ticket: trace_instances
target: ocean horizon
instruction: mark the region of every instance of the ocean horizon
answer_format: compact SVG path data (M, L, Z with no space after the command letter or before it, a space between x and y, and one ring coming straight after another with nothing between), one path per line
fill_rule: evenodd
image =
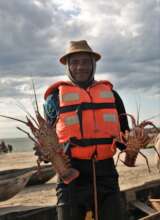
M13 147L13 152L32 152L34 147L34 143L29 138L25 137L20 137L16 138L0 138L0 143L3 139L4 140L6 145L11 144ZM141 153L142 152L147 156L155 154L155 152L153 148L149 148L151 149L141 149Z
M21 137L23 138L0 138L0 143L2 140L6 142L5 143L7 146L8 144L12 145L13 149L13 152L29 152L33 151L34 144L33 141L32 142L29 138L25 137Z

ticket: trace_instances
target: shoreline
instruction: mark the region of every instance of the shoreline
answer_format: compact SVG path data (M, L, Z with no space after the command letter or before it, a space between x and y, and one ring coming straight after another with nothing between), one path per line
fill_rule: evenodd
M55 190L57 177L55 175L51 180L44 184L35 186L25 187L22 191L12 198L3 202L0 202L0 209L12 208L21 207L20 209L27 207L33 207L52 206L56 204L56 194ZM149 173L144 158L138 155L136 166L132 168L127 167L119 161L117 168L119 175L120 190L122 191L136 186L152 180L160 179L160 174L156 166L154 159L155 155L151 155L153 156L148 156L149 164L150 162L151 173ZM4 170L13 169L23 168L27 167L36 166L36 157L33 152L26 152L24 153L11 153L0 155L0 171Z

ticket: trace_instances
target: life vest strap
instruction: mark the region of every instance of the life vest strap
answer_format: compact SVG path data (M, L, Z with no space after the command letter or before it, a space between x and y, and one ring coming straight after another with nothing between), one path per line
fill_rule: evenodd
M76 145L84 147L87 146L93 145L106 144L112 144L113 140L113 138L100 138L84 139L78 139L74 137L72 137L71 139L70 137L70 142L73 146Z
M116 108L115 103L88 103L84 102L84 103L72 105L61 107L60 108L59 112L62 113L64 113L78 110L78 109L82 110L97 109L104 109L106 108L111 109Z

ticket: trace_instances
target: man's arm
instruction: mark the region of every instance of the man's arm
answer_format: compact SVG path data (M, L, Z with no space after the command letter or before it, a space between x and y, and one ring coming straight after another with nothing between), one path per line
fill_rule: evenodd
M59 105L58 94L58 90L57 90L55 91L54 92L54 93L48 96L43 106L44 108L44 115L48 123L51 125L55 122L57 117L59 113Z
M123 132L125 132L125 130L130 130L129 128L127 116L126 115L125 116L126 112L123 102L121 98L117 92L113 90L113 93L115 98L115 102L119 117L120 125L122 133ZM125 115L122 115L123 114Z
M115 91L113 91L114 96L115 98L115 102L119 117L121 131L124 132L127 130L129 131L130 130L129 128L127 116L124 114L126 114L126 111L122 100L118 93ZM123 150L126 148L126 147L127 146L122 143L117 141L116 144L117 148L122 151ZM124 115L122 115L123 113Z

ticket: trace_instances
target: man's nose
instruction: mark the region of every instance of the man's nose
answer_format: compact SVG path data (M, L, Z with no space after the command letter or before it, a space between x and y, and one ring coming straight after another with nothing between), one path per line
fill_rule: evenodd
M87 69L84 67L86 66L82 64L84 63L79 63L77 66L77 70L82 70L80 71Z

